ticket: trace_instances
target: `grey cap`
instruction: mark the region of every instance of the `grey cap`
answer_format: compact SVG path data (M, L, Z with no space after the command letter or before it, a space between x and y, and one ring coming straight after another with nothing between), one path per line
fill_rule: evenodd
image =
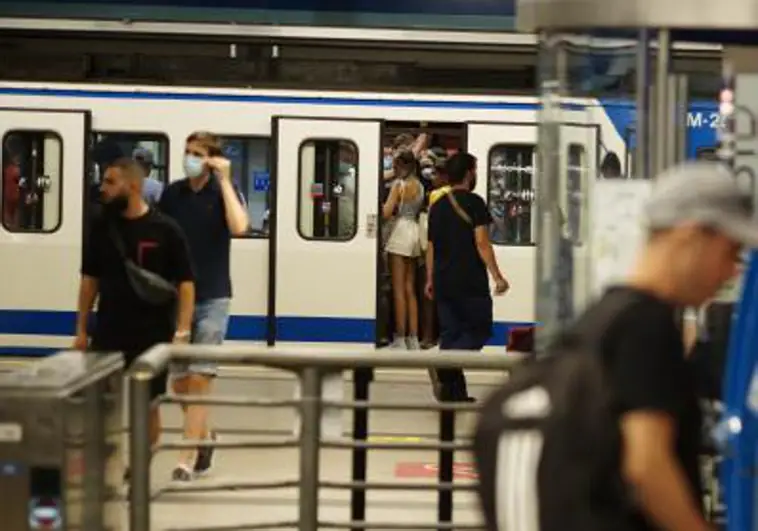
M142 147L138 147L133 151L132 156L133 160L149 166L154 165L154 158L153 153L149 150Z
M659 175L653 185L652 191L643 211L650 229L662 229L669 228L688 222L694 222L711 227L747 247L753 248L758 247L758 221L754 218L753 195L740 187L735 177L722 163L710 161L691 161L670 168Z

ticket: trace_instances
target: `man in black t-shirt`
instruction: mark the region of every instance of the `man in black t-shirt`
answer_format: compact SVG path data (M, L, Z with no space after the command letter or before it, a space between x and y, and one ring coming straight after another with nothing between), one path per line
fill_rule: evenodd
M576 331L589 327L614 306L619 296L629 297L631 301L600 333L600 353L607 367L609 380L613 388L623 442L620 457L620 471L638 505L629 517L629 528L638 531L705 531L711 529L703 517L699 459L701 440L701 417L696 386L696 368L685 356L682 334L677 319L677 307L699 306L714 296L718 289L736 273L742 246L758 247L758 225L753 220L752 197L739 189L732 175L719 164L710 162L692 162L670 169L658 177L645 209L649 237L627 282L623 285L611 288L579 318L572 328Z
M495 294L504 294L509 286L499 269L489 237L488 228L491 218L484 200L472 192L476 182L476 158L469 154L460 152L452 156L446 164L446 173L451 189L430 208L428 223L427 272L426 295L436 300L440 331L440 350L481 350L492 335L492 301L487 274L488 270L495 283ZM463 372L459 370L439 370L439 378L442 385L441 398L447 401L470 401Z
M107 168L101 183L103 213L94 220L85 246L81 272L76 333L74 348L78 350L113 351L123 352L127 364L131 364L143 352L158 343L185 342L189 340L194 304L194 283L188 247L183 234L175 222L147 206L142 197L143 172L135 161L124 158L116 161ZM156 274L178 286L178 299L162 305L156 305L141 299L130 283L126 271L124 260L112 236L115 232L123 242L125 255L137 265ZM154 407L152 413L150 431L153 444L157 442L160 431L158 408ZM166 378L164 374L152 382L151 394L153 398L166 393ZM87 326L89 315L97 298L98 307L91 345L88 345Z

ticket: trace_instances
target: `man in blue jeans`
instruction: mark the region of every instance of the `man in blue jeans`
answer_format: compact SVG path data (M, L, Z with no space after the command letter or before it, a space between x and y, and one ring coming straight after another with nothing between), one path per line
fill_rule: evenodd
M226 334L232 293L230 274L230 257L231 237L245 234L250 226L244 200L232 182L230 162L223 157L219 139L211 133L195 132L188 137L185 148L184 167L186 178L172 183L167 187L161 199L160 210L175 219L187 237L196 275L196 298L191 341L196 344L221 344ZM217 371L216 363L207 363L176 364L171 368L174 392L180 395L207 395ZM202 473L210 469L213 452L210 448L195 449L180 452L179 463L172 474L175 481L190 481L195 473ZM199 405L185 406L185 438L193 440L215 438L208 428L207 407Z
M505 293L509 287L498 266L489 237L488 228L492 220L484 200L473 192L476 182L476 158L467 153L457 153L448 160L446 167L450 191L435 202L429 213L428 224L427 270L426 295L436 300L440 332L440 350L481 350L491 337L493 320L492 299L487 276L488 270L495 284L494 293L498 295ZM440 399L444 401L474 401L468 394L463 370L440 370L438 374L441 385Z

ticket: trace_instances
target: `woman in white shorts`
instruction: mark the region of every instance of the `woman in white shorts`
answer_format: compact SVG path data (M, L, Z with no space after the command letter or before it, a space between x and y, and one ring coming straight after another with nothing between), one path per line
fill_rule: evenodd
M390 191L389 197L383 207L383 217L393 223L385 249L388 253L393 291L395 323L395 332L392 348L406 348L415 350L420 348L418 337L419 315L415 276L416 272L416 262L421 253L418 216L423 205L424 195L423 187L416 173L417 163L414 155L409 149L398 153L393 161L395 180Z

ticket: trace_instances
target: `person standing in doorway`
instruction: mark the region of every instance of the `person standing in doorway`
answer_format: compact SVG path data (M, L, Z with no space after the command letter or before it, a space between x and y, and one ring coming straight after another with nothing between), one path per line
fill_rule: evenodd
M120 158L107 167L100 186L103 209L100 215L92 221L91 232L85 243L81 272L74 349L81 351L123 352L127 367L145 351L159 343L185 343L189 341L194 302L194 284L188 246L181 230L174 221L149 207L142 198L143 174L137 163L127 158ZM145 299L134 286L135 281L127 272L126 261L155 274L176 285L178 296L161 303ZM154 403L151 411L150 436L153 446L158 442L160 431L159 405ZM153 400L166 392L166 374L151 381L151 396ZM98 308L90 345L89 330L90 314L97 299Z
M153 153L150 150L140 147L134 150L132 157L140 166L144 173L143 197L149 206L157 206L163 191L163 183L151 176L155 166Z
M169 184L160 200L160 210L177 221L186 234L196 273L196 290L195 311L192 327L192 343L217 345L222 343L226 335L232 291L230 273L230 252L232 236L240 236L248 233L249 221L243 198L232 181L230 160L223 158L219 137L207 132L195 132L188 137L185 148L184 169L186 178ZM217 372L216 363L175 364L171 368L174 392L179 395L208 395ZM212 465L213 450L210 446L180 452L179 462L172 474L175 481L190 481L194 474L206 472ZM185 406L185 438L193 440L215 440L215 435L208 429L208 407L197 405Z
M436 300L440 332L440 350L481 350L491 336L493 319L491 295L487 275L488 270L495 284L494 294L504 294L510 287L499 269L489 237L488 229L491 218L484 200L473 192L476 182L476 157L461 151L449 158L446 167L447 179L451 189L430 208L428 228L426 296ZM441 399L445 401L473 401L468 394L463 370L440 370L438 374L441 385Z

